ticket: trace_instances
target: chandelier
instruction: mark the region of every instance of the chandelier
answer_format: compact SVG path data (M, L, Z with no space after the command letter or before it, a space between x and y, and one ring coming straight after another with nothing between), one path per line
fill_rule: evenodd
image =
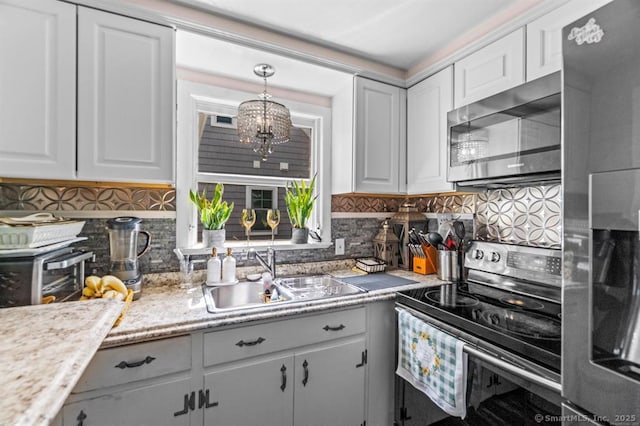
M238 108L237 128L240 142L244 144L252 144L254 152L262 156L262 161L266 161L268 155L273 152L273 145L285 143L289 141L291 122L289 110L283 105L270 100L271 96L267 92L267 78L275 74L275 70L270 64L259 64L254 67L254 73L264 79L264 91L259 96L261 100L250 100L241 103Z

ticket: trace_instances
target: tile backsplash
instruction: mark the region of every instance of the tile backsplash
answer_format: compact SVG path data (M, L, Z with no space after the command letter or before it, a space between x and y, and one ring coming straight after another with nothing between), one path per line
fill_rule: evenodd
M556 184L489 190L485 192L469 194L447 194L432 196L386 197L382 198L368 196L346 195L334 195L332 199L332 211L345 213L366 212L393 212L404 203L415 204L419 211L435 213L473 213L476 217L477 238L484 240L545 247L560 248L562 236L561 205L561 184Z
M416 205L421 212L442 213L473 213L476 219L476 239L557 248L561 246L562 229L561 214L561 184L548 185L491 190L480 193L454 193L429 196L385 196L333 195L332 200L332 213L347 213L346 217L332 218L332 238L346 238L346 251L344 256L335 256L333 247L323 249L282 251L278 253L278 263L296 263L373 256L372 241L381 226L380 214L375 217L349 217L348 213L388 212L390 217L403 204L408 202ZM24 184L0 182L0 211L33 210L64 211L175 211L175 190L171 188L103 186ZM152 234L151 252L140 259L141 269L149 274L178 270L178 262L173 250L175 246L175 218L144 218L141 227ZM89 218L81 234L89 239L82 244L96 253L96 262L88 265L89 271L107 273L109 249L105 218Z

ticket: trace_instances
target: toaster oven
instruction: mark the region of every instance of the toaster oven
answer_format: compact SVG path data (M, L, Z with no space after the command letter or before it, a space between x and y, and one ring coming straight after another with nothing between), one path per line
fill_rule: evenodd
M36 255L9 257L0 257L0 308L30 305L79 299L84 284L85 266L84 262L89 259L94 258L93 252L82 251L69 247L65 247Z

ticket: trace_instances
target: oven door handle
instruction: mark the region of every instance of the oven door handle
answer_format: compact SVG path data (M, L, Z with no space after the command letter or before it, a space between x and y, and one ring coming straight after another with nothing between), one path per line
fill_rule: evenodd
M485 352L475 348L466 343L463 349L466 353L515 375L523 378L551 390L561 393L562 389L561 384L545 378L521 368Z
M48 262L43 265L44 270L52 270L63 269L73 265L75 265L83 261L94 257L94 252L85 252L87 253L74 254L65 258L61 260L58 258L51 262Z
M541 376L500 358L496 354L492 354L479 349L463 339L453 336L464 342L463 351L470 355L482 360L494 366L502 369L510 373L528 380L541 386L556 392L561 393L562 389L561 383L559 383ZM401 307L396 306L395 311L405 310L425 322L429 322L430 318L419 312L406 306ZM444 331L447 334L452 334Z

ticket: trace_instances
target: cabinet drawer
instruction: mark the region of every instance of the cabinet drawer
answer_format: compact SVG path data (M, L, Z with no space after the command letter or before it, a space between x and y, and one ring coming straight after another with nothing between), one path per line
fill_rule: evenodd
M207 333L204 336L204 351L203 358L205 367L278 351L352 335L364 333L366 319L364 307L348 310L286 320Z
M108 349L98 351L72 392L77 393L127 383L191 369L191 336L180 337Z

